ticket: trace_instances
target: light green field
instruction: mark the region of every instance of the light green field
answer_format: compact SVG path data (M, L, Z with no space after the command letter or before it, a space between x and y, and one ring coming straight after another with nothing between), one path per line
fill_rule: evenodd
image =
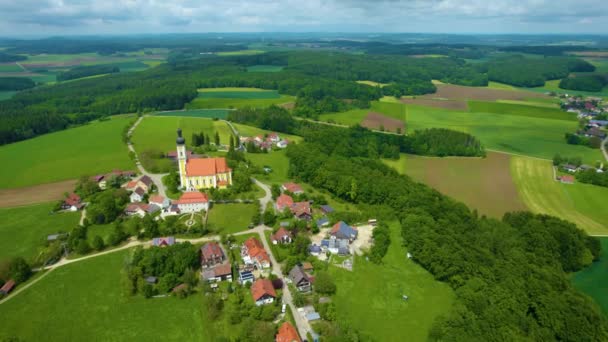
M605 201L608 196L608 188L579 183L571 184L562 184L553 180L552 162L548 161L514 156L511 163L511 170L514 181L518 188L520 196L523 201L532 212L554 215L575 223L590 234L608 234L608 212Z
M558 108L548 108L545 106L535 106L500 102L468 101L469 111L473 113L481 113L504 114L515 116L521 116L546 119L563 120L577 122L576 114L565 112Z
M356 83L368 85L374 87L383 87L389 84L385 83L380 83L372 81L367 80L363 80L361 81L356 81Z
M0 101L12 98L14 94L18 93L15 91L0 91Z
M510 169L510 155L489 152L487 158L473 158L451 157L444 158L415 156L402 154L400 160L383 160L387 165L391 166L401 173L406 174L415 180L427 184L440 192L466 204L473 209L477 209L479 213L501 219L505 212L526 210L527 208L519 197L518 191L513 181Z
M215 53L219 56L233 56L252 55L261 54L265 52L261 50L240 50L238 51L233 51L221 52Z
M362 122L369 112L377 112L399 120L406 121L406 107L404 104L390 101L372 101L370 109L354 109L349 111L338 113L323 114L319 116L319 120L338 123L351 126Z
M295 102L295 96L281 95L277 98L271 98L267 99L263 98L250 99L246 98L206 98L198 97L186 105L186 109L211 109L222 108L227 109L248 107L261 108L269 107L272 105L280 105Z
M96 122L70 129L43 135L35 138L11 144L0 146L0 161L4 165L0 170L0 188L14 188L47 183L77 178L83 175L90 175L107 172L116 169L133 169L134 165L128 156L127 146L122 142L121 135L123 128L133 121L133 116L119 116L106 121Z
M566 144L564 137L564 133L576 131L577 125L576 121L555 120L513 115L484 113L467 113L420 106L407 105L407 117L408 131L435 127L452 129L467 132L477 137L483 143L486 148L512 153L550 159L557 153L567 156L580 156L586 163L594 165L597 160L601 160L602 156L599 150L586 147Z
M267 166L273 170L268 174L254 176L259 180L268 184L280 184L289 181L288 173L289 163L285 150L278 151L273 151L269 153L248 153L245 157L255 165L263 168Z
M24 70L15 63L7 63L5 64L0 64L0 72L20 72Z
M210 211L209 210L207 225L208 229L214 232L221 233L231 234L246 230L252 221L251 220L257 209L255 205L251 204L234 203L232 204L214 204Z
M489 81L487 87L491 89L508 90L517 90L519 89L515 87L510 85L492 81Z
M204 118L208 118L212 119L215 118L224 119L228 116L229 110L223 109L200 109L196 110L188 110L172 111L158 112L153 115L158 116L172 116L189 117Z
M128 297L123 294L121 282L121 269L129 252L118 252L65 266L53 271L30 288L9 301L0 305L0 314L3 318L0 339L15 337L25 341L81 341L89 339L93 336L100 341L213 341L210 321L206 319L202 307L200 294L184 299L173 297L146 299L141 296Z
M543 101L525 100L527 101L509 100L499 100L496 102L500 103L517 105L530 106L549 108L556 109L560 109L559 104L555 102Z
M247 68L248 73L249 72L278 72L282 71L284 67L283 66L267 65L254 65L256 66L251 66Z
M13 208L0 208L0 240L0 260L7 258L19 256L32 260L36 257L44 245L48 235L60 232L70 232L73 228L77 226L80 218L80 212L71 212L51 214L53 208L55 203L49 203Z
M335 267L329 267L337 286L337 292L333 299L336 306L338 319L378 341L426 341L432 324L435 318L449 310L454 300L454 294L446 284L435 281L432 275L415 263L405 257L406 251L401 242L400 229L399 224L391 224L391 244L381 266L374 264L361 257L356 257L353 272ZM410 296L407 302L402 299L402 295Z
M575 287L593 298L603 311L606 314L608 314L608 272L605 271L608 267L608 238L600 238L602 247L602 253L599 261L594 263L585 269L574 274L572 278L572 281Z

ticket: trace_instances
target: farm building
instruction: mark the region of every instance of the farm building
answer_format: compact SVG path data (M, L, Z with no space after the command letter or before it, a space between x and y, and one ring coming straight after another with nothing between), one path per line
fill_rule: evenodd
M566 184L572 184L576 181L575 180L574 176L569 175L566 175L558 177L561 183Z
M85 206L84 205L81 201L81 200L80 196L74 193L70 193L67 198L63 201L62 205L62 209L72 211L76 211L81 209Z
M11 279L12 280L7 281L0 289L0 293L5 295L11 292L15 286L16 285L15 281Z

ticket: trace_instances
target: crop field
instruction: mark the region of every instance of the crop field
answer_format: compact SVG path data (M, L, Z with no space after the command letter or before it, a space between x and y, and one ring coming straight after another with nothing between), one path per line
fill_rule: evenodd
M573 121L573 122L577 121L576 115L572 113L569 113L557 108L550 108L518 104L508 103L473 101L468 101L470 112L475 113L483 113L504 114L516 116L522 116L538 118L549 119Z
M134 169L134 163L129 159L127 146L122 141L121 135L123 128L133 121L133 116L119 116L106 121L96 122L73 128L40 136L27 140L6 145L0 147L0 159L3 163L0 173L0 188L16 188L48 183L77 178L83 175L90 175L107 172L116 169Z
M532 106L557 109L560 109L559 102L555 101L556 102L548 101L534 101L533 99L528 101L508 100L499 100L495 102L499 103L512 104L517 105Z
M510 85L492 81L489 81L487 87L491 89L506 90L519 90L515 87Z
M255 65L247 68L248 73L249 72L278 72L282 71L284 67L283 66L267 65Z
M454 295L448 285L434 280L433 276L420 266L405 257L406 251L402 245L399 224L391 224L391 243L381 265L374 264L359 256L355 257L354 268L352 272L336 267L329 267L338 289L332 301L335 303L338 320L356 328L367 336L372 336L379 341L402 341L406 335L408 341L426 341L434 319L449 309L453 303ZM403 294L409 297L408 302L402 299Z
M38 255L39 251L46 241L47 235L62 231L67 233L79 224L80 212L55 213L51 213L55 202L41 204L14 208L0 208L0 239L0 260L12 257L20 256L32 261Z
M456 110L465 111L469 109L467 101L461 100L435 99L415 98L403 98L399 100L404 104L408 104L417 105L452 110Z
M491 101L502 100L524 100L528 98L549 98L546 95L520 90L497 89L484 87L472 87L448 84L436 84L437 92L434 94L429 94L416 97L419 98L435 99L468 100Z
M488 153L487 158L471 158L451 157L443 158L402 155L400 161L385 160L385 163L393 167L401 173L406 174L415 180L429 185L440 192L466 204L473 209L477 209L479 213L497 218L501 218L505 212L527 210L526 206L519 197L518 190L512 178L510 166L511 155L499 153Z
M515 184L517 185L520 196L523 201L532 212L553 215L573 222L591 234L608 234L608 212L605 205L605 200L608 196L608 188L579 183L571 184L562 184L553 180L552 162L548 161L514 156L511 163L511 168Z
M54 201L62 199L65 193L73 191L78 180L70 180L19 188L0 189L0 208L5 207L13 207L45 202Z
M207 226L209 230L219 234L231 234L242 231L247 229L252 220L251 220L258 208L253 204L234 203L230 204L214 204L210 209L208 216Z
M486 148L506 152L550 159L558 152L565 156L579 156L587 163L593 165L597 160L601 160L602 156L599 150L586 147L566 144L563 133L577 130L577 121L558 120L501 114L487 113L471 113L443 110L432 108L408 105L407 110L407 117L408 133L413 130L436 127L452 129L467 132L477 137Z
M30 341L77 341L86 340L93 336L98 340L111 341L160 340L182 340L213 341L211 321L206 319L202 307L200 294L183 299L173 297L146 299L141 296L131 297L126 296L121 285L121 270L129 251L123 251L72 264L53 271L31 287L0 306L0 314L3 320L0 338L17 337L21 340Z
M320 115L319 121L334 122L351 126L351 125L360 124L365 118L370 111L379 113L392 118L406 122L406 107L404 104L391 102L377 101L372 101L370 109L356 109L345 112L325 114Z
M229 110L223 109L199 109L195 110L186 110L170 111L158 112L153 115L158 116L169 116L188 117L205 118L209 118L214 119L212 118L224 119L228 116Z
M608 238L604 237L600 239L602 247L602 253L599 261L594 263L585 269L574 274L572 278L572 282L576 288L593 298L603 311L606 314L608 314L608 272L605 271L608 267Z
M361 126L377 130L385 130L391 132L395 132L399 133L401 132L405 132L405 125L403 121L389 117L379 113L373 112L369 112L364 119L361 124Z

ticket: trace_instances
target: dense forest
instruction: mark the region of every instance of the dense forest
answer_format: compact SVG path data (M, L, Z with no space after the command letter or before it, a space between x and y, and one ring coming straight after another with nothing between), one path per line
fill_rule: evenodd
M398 173L381 162L377 151L364 152L363 144L349 144L336 135L335 129L318 127L306 134L304 143L288 146L290 176L330 192L334 195L350 202L387 207L400 215L403 240L416 261L435 276L437 280L448 283L456 292L456 301L452 308L435 322L429 339L440 341L484 341L529 340L596 341L608 339L608 324L597 306L591 299L575 290L569 282L568 272L578 271L600 256L599 239L588 236L574 225L553 217L523 213L506 214L502 221L479 216L476 212L426 186ZM357 134L356 128L345 134Z
M25 56L13 54L9 54L4 52L0 52L0 63L6 63L22 61L27 59L27 57Z
M18 91L26 89L32 88L36 85L34 81L29 78L19 77L0 77L0 91Z
M76 67L66 71L60 73L56 75L57 81L63 81L98 75L116 73L120 72L120 68L115 65L94 65L92 66L82 66Z
M568 77L561 80L559 84L559 88L563 89L572 90L594 92L600 92L608 83L608 79L606 75L599 75L588 75L582 76L578 75L575 77Z

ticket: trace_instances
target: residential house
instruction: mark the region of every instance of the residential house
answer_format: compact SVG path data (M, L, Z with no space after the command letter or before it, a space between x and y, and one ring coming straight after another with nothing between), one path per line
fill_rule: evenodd
M0 288L0 294L2 294L6 295L12 291L16 284L14 280L10 279Z
M202 271L202 276L203 280L210 282L225 281L232 281L232 268L230 263L226 263L220 264L212 268L206 269Z
M130 202L133 203L138 202L142 202L144 199L144 195L147 193L141 187L137 187L130 195Z
M267 141L269 141L273 143L278 143L276 142L282 141L277 133L269 133L267 137Z
M241 255L245 264L252 265L258 269L262 269L269 268L271 264L270 258L262 244L256 237L251 237L245 241L241 249Z
M285 191L289 192L296 195L303 194L304 192L301 186L295 183L289 182L291 183L286 183L282 185L282 190Z
M327 205L321 205L320 208L321 212L326 215L334 212L334 210L331 206Z
M200 262L202 267L205 268L211 267L222 263L226 260L225 254L219 243L215 242L209 242L205 244L200 248Z
M198 191L194 191L192 192L186 192L176 201L174 201L181 213L192 213L199 212L203 210L208 211L209 207L209 201L207 195Z
M309 247L309 253L314 256L318 256L321 254L322 250L323 249L319 246L315 244L314 244Z
M103 190L105 190L107 186L107 182L105 178L105 175L95 175L97 176L92 176L91 179L92 180L96 183L97 183L99 188Z
M567 164L566 164L562 166L562 167L565 171L573 173L577 171L577 167L575 165Z
M575 177L570 175L564 175L557 178L559 179L561 183L566 184L573 184L575 181Z
M340 221L333 226L330 235L335 237L338 239L346 239L350 241L350 242L354 241L357 237L358 235L358 231L344 222Z
M247 283L254 283L252 282L256 279L251 271L242 271L240 272L239 273L239 283L243 285Z
M275 208L278 212L283 212L285 208L290 208L293 206L294 202L292 197L286 194L280 194L282 195L278 196L276 201Z
M275 233L275 234L271 235L271 240L273 244L287 244L292 242L292 235L289 231L282 227Z
M327 217L323 217L316 221L317 227L321 228L322 227L328 226L330 221L329 220Z
M163 237L153 238L152 245L152 246L161 247L171 246L174 245L176 241L174 237L170 236L168 237Z
M276 336L275 337L275 341L278 342L301 342L301 340L298 334L296 329L292 324L288 322L284 322L280 327Z
M137 215L141 217L144 217L150 210L150 206L149 204L137 202L138 203L132 203L126 206L125 213L128 216L132 216Z
M303 202L296 202L291 206L291 210L294 215L294 217L300 220L304 220L308 221L312 219L312 212L310 204L307 200Z
M313 265L309 262L303 262L302 265L302 269L307 273L312 272L314 269Z
M277 296L274 288L271 281L268 279L259 279L254 281L251 287L251 291L253 299L256 305L259 306L273 303Z
M84 205L81 201L81 200L80 196L74 193L70 193L67 198L66 197L62 204L62 209L72 211L76 211L81 209L85 206Z
M589 123L591 125L596 125L598 127L608 126L608 120L590 120Z
M604 139L606 136L606 132L605 132L600 129L596 127L594 127L589 129L585 132L586 137L587 136L592 137L596 137L602 139Z
M326 239L321 241L321 248L333 254L342 255L346 255L350 254L349 245L350 240L346 239L338 239L334 236L330 236L330 239Z
M167 198L160 195L151 195L149 199L149 203L157 206L162 209L164 209L168 208L171 204L170 200Z
M295 265L289 273L289 278L294 286L301 292L310 292L312 289L312 283L309 277L300 265Z

